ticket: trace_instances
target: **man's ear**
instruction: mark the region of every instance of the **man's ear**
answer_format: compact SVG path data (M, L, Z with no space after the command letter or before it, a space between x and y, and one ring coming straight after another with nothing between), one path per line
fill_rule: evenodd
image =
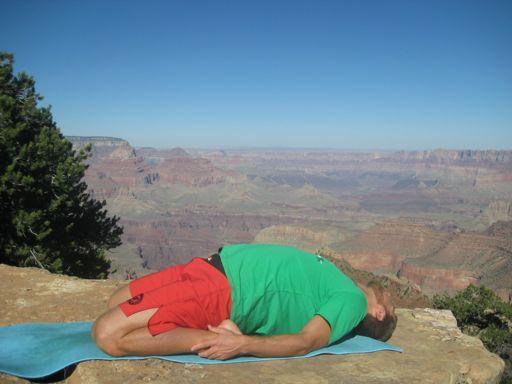
M378 304L376 312L376 319L379 321L383 321L386 316L386 311L384 306L379 304Z

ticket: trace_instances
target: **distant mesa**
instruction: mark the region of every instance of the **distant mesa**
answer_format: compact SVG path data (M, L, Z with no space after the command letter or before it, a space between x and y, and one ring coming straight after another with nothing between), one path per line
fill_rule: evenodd
M94 143L98 144L100 143L117 142L125 142L127 141L121 138L104 136L64 136L73 143L77 142L76 143L82 142L86 144L89 143Z
M72 144L74 149L79 149L83 148L89 144L92 146L92 161L99 160L104 158L125 159L135 158L136 154L135 150L129 143L129 142L123 139L114 137L90 136L65 136Z

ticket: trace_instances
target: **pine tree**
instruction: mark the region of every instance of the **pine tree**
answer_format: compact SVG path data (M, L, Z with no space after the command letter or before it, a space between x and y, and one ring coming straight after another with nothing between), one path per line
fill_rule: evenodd
M0 52L0 262L18 266L37 266L56 273L61 273L88 278L106 278L111 269L110 261L105 256L105 251L121 244L122 227L118 226L119 217L109 217L104 202L95 201L86 191L88 185L82 180L87 167L85 161L90 155L90 147L75 153L72 144L63 136L53 120L50 107L39 107L38 102L43 99L35 90L35 80L25 73L13 74L13 55Z

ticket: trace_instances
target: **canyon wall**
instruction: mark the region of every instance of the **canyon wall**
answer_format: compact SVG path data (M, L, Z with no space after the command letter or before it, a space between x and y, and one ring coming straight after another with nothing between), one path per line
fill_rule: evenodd
M115 276L123 276L123 270L130 270L129 276L146 273L173 264L188 261L193 256L209 254L225 243L248 242L267 242L289 244L311 251L328 246L357 268L409 279L430 293L456 290L470 283L487 284L507 300L512 294L512 247L506 240L509 232L501 230L495 224L512 220L512 151L475 150L391 151L358 152L335 150L221 149L217 150L133 148L125 140L113 138L74 138L75 149L91 142L93 155L85 179L94 198L106 199L108 211L119 216L125 229L122 246L110 254L120 272Z

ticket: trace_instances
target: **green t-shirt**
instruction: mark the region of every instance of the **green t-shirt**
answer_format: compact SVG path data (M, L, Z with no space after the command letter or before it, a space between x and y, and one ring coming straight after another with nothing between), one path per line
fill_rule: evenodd
M290 246L267 244L239 244L223 246L220 255L226 274L231 286L232 304L231 320L235 322L244 334L274 335L299 332L315 314L321 315L329 324L331 328L329 339L330 344L350 332L367 314L367 303L364 294L357 285L339 270L336 266L326 259Z

